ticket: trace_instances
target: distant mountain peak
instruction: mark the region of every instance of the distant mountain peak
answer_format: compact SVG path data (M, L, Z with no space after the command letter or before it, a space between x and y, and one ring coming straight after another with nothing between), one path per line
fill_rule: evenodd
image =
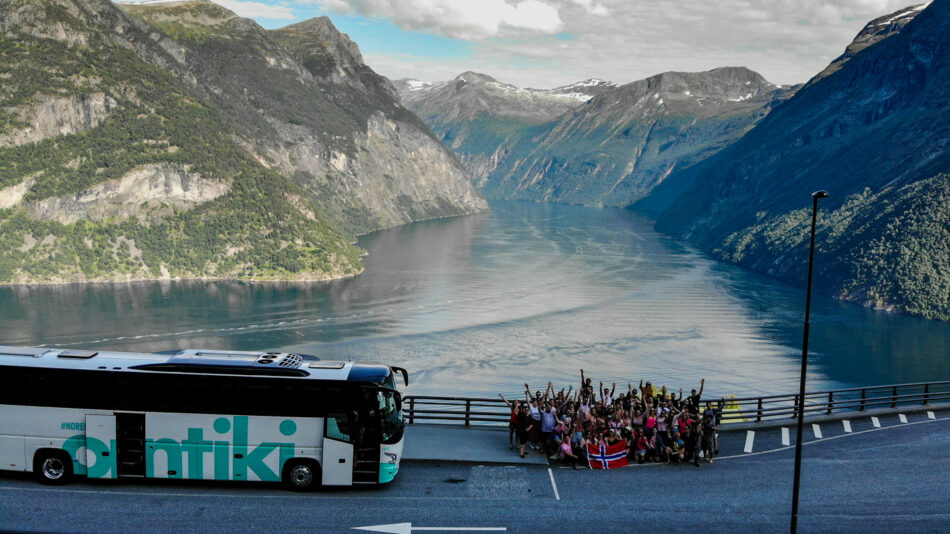
M558 87L552 90L556 91L561 89L572 88L584 87L601 86L611 86L615 85L614 83L609 81L596 78L590 78L577 82L572 83L568 85Z
M601 108L614 108L622 113L653 114L660 108L669 109L674 102L679 109L692 109L702 115L719 113L717 109L709 106L710 100L721 103L732 102L738 103L758 99L772 100L775 92L784 89L769 82L758 73L745 67L722 67L702 72L665 72L618 87L614 90L604 92L591 100L591 104ZM705 111L698 111L696 107L704 107Z
M392 80L393 85L396 87L399 92L398 93L420 91L445 82L434 82L426 81L410 78L401 78L403 79Z
M397 80L394 84L404 104L414 110L418 115L436 121L429 124L438 133L443 131L436 123L444 125L457 120L470 120L483 115L525 124L539 124L584 104L595 95L615 86L611 83L593 78L555 89L521 88L498 80L488 75L467 70L448 82L426 82L409 79Z
M307 41L315 39L326 45L337 58L338 62L352 65L363 64L363 59L358 45L350 39L348 35L339 31L328 16L320 16L270 31L276 35L293 36L303 41Z
M903 8L897 11L870 21L857 35L848 46L843 54L830 63L825 69L810 80L809 85L816 82L841 68L844 63L866 48L898 33L921 12L929 6L931 2L922 3Z
M471 71L467 71L458 75L454 80L457 81L484 83L501 83L494 78L488 75Z

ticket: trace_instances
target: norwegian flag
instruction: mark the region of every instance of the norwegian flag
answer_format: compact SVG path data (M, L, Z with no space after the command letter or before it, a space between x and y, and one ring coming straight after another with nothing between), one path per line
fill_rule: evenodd
M628 462L626 452L627 442L625 440L611 445L604 445L588 444L588 458L590 467L596 469L609 469L627 466Z

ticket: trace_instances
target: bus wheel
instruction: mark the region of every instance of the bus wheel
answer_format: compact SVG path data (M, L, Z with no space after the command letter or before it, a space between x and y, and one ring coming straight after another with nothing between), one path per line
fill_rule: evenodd
M50 485L59 485L66 484L73 476L72 462L68 455L62 450L50 449L40 449L34 456L33 470L35 475L42 483Z
M288 460L283 468L282 479L283 484L289 489L296 491L310 491L320 485L321 481L321 471L319 466L314 460L300 459Z

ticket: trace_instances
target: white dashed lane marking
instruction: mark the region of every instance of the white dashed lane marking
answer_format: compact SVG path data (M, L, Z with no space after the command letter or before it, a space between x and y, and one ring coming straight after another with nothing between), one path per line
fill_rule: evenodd
M907 418L905 414L898 414L901 423L905 424L908 422Z
M559 494L555 481L553 474L552 468L548 468L548 471L550 479L556 500L560 500Z
M822 439L822 434L820 426L817 424L812 424L812 427L814 435L816 439Z
M881 426L880 422L878 418L872 416L871 419L872 423L875 428L880 428Z
M935 415L933 411L927 411L927 415L929 419L936 419Z
M851 425L849 420L842 420L843 425L844 429L844 432L849 433L853 432L852 431Z
M750 430L747 433L744 450L745 453L751 453L753 450L753 444L754 440L755 432Z
M781 428L782 441L782 445L785 446L790 446L789 429L785 427L784 427Z

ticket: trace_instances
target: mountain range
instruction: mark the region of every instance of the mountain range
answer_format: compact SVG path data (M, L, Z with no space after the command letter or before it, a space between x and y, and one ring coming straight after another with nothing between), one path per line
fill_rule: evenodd
M487 176L474 178L476 184L487 197L548 201L601 206L625 206L641 198L678 168L690 166L737 140L777 104L794 93L794 89L775 86L751 70L739 67L726 67L698 73L668 72L610 89L592 98L583 105L548 122L522 131L503 144L493 156L495 164Z
M404 103L429 125L446 146L452 149L471 173L473 182L486 197L603 206L625 206L639 199L677 168L687 167L737 140L776 105L793 94L797 87L778 87L747 68L727 67L699 73L668 72L623 85L592 79L549 90L523 89L500 82L484 74L466 72L451 81L436 83L400 79L395 84Z
M0 282L15 283L125 280L188 277L306 280L331 278L359 273L361 251L350 244L356 234L422 219L471 213L488 208L457 159L436 140L427 126L399 103L395 87L364 64L357 46L323 17L270 32L214 3L198 1L116 6L106 0L0 0L0 236Z
M950 0L941 0L905 8L869 22L840 57L802 86L776 87L748 69L733 66L700 73L665 73L622 86L604 85L599 93L544 122L509 121L463 91L451 91L451 82L441 84L438 102L421 90L398 85L402 97L466 163L476 184L487 197L609 206L627 206L657 219L657 230L685 239L718 257L799 285L806 270L811 191L827 188L833 196L822 203L816 288L826 294L866 306L950 320L950 114ZM468 110L460 120L448 112L454 109ZM454 142L453 131L464 131L465 139Z
M615 84L601 80L591 79L566 86L544 90L520 88L500 82L487 75L466 71L451 81L434 83L402 78L394 82L403 103L429 125L437 137L455 153L471 174L476 184L481 184L496 166L499 147L528 128L550 121L564 113L583 105L594 96L610 90Z

